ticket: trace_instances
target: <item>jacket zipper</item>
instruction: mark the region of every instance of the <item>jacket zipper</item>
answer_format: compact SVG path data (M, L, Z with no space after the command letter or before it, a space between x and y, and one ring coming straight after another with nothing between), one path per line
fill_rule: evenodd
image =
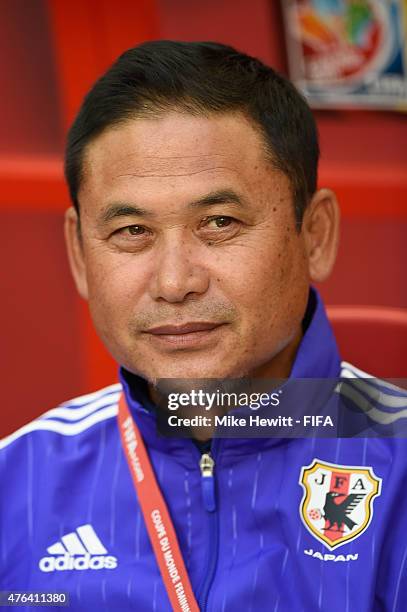
M215 574L218 558L219 532L219 527L216 497L216 485L214 473L215 467L215 461L214 456L220 440L215 438L212 442L212 448L210 452L202 454L199 462L201 474L201 479L202 495L204 507L208 514L209 528L209 536L208 541L209 545L208 554L208 562L204 576L204 580L200 590L199 601L199 607L201 612L205 612L207 607L209 592Z

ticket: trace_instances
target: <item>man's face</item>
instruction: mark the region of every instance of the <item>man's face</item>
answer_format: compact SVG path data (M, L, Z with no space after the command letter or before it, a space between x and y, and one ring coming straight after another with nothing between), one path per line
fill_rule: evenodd
M306 251L302 234L296 231L293 205L288 178L266 160L262 138L249 121L240 113L199 117L173 112L159 118L137 119L105 132L87 147L84 177L79 195L82 241L83 273L78 285L83 296L88 299L95 327L113 357L129 370L150 380L162 377L181 378L216 378L248 375L281 375L274 366L297 345L308 295L309 279Z

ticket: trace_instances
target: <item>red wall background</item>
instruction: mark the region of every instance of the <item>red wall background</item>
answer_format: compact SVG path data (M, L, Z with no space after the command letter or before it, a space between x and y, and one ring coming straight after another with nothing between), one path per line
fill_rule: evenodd
M278 0L121 0L119 5L111 0L16 0L2 3L0 11L0 68L3 86L0 101L0 216L3 239L0 243L2 265L0 315L2 334L1 368L3 383L0 437L62 401L115 381L117 367L108 356L93 331L85 306L76 295L68 269L62 234L63 213L69 203L62 175L62 159L64 134L78 107L84 93L121 51L144 40L159 38L186 40L215 40L231 44L264 60L283 73L287 72L281 14ZM320 111L316 113L320 132L322 153L319 185L334 188L340 199L343 217L342 243L335 272L331 280L320 288L328 304L365 304L407 307L407 288L404 269L407 258L407 117L397 113L352 111Z

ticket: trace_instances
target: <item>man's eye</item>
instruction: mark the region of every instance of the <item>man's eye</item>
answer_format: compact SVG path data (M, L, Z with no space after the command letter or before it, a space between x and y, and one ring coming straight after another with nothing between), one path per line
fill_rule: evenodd
M139 225L131 225L126 228L128 231L130 235L140 235L144 233L146 231L144 227Z
M144 226L138 225L131 225L118 229L117 233L122 235L125 236L140 236L146 233L146 229Z
M149 228L142 225L132 224L133 225L124 226L113 231L109 238L111 242L112 248L115 248L123 252L133 253L140 252L152 245L154 240L154 232Z
M216 217L208 218L206 221L206 226L210 228L210 229L215 228L219 228L219 229L230 226L235 220L231 217L225 216L218 216Z

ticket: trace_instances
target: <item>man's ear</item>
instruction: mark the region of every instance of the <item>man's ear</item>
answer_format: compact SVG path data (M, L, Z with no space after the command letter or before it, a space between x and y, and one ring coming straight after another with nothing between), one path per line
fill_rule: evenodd
M339 241L340 212L335 194L330 189L320 189L314 195L311 201L305 211L302 227L304 235L308 258L308 262L310 278L314 282L321 282L328 278L335 263Z
M74 207L70 207L65 213L64 226L64 232L67 251L70 268L78 291L82 298L88 300L88 288L86 270L81 233L79 216Z

